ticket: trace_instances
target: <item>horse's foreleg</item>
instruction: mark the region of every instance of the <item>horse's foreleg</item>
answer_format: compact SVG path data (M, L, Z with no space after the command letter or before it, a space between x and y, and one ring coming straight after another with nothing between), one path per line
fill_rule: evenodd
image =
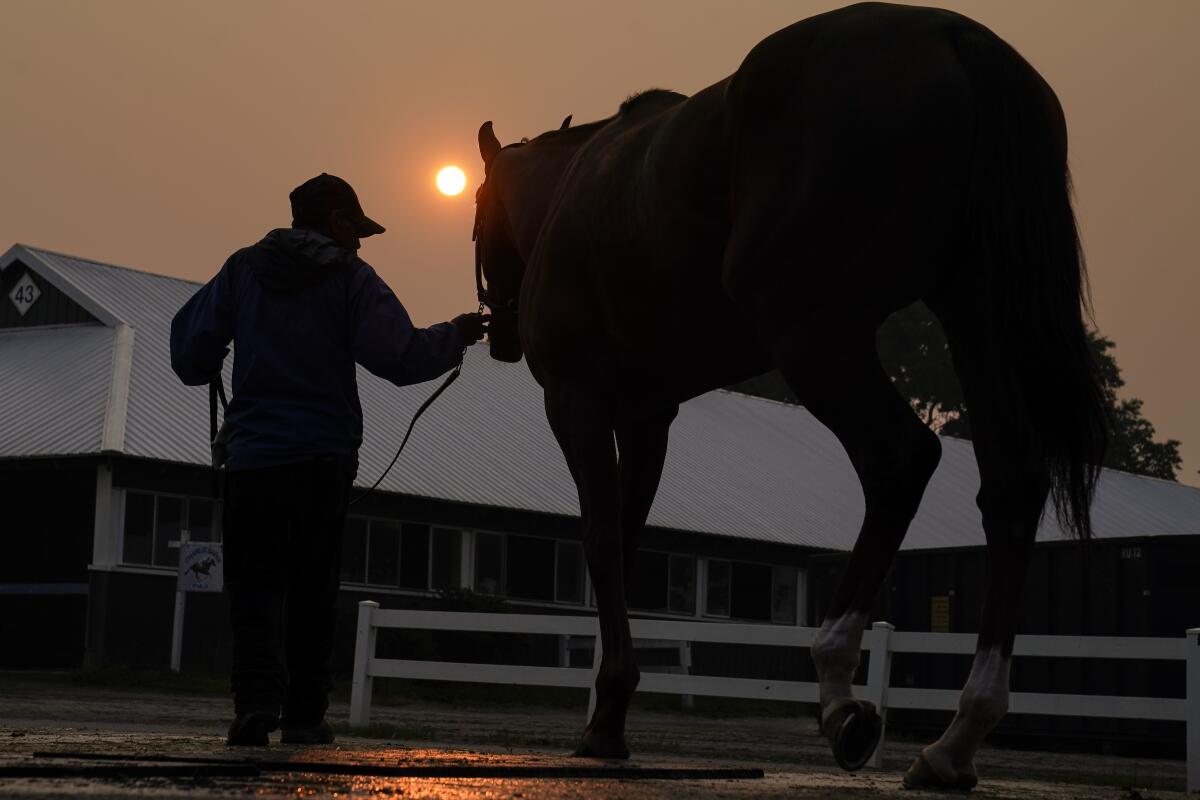
M789 383L807 408L838 437L861 481L865 502L865 518L848 564L811 649L819 680L822 730L829 739L839 764L848 771L860 768L872 754L881 734L881 719L872 704L853 698L852 681L859 662L862 634L877 593L940 457L940 443L892 386L874 350L873 329L867 324L849 330L841 320L827 319L776 346L776 357Z
M596 682L596 706L575 755L608 758L627 758L629 753L623 736L628 705L639 679L628 623L624 587L624 565L620 513L619 484L613 425L606 409L581 392L546 390L547 417L563 451L578 489L583 527L583 545L596 599L603 654Z
M642 533L659 485L667 451L669 428L678 411L677 405L650 419L620 423L616 428L620 492L620 523L622 534L624 583L626 598L631 593L636 557Z

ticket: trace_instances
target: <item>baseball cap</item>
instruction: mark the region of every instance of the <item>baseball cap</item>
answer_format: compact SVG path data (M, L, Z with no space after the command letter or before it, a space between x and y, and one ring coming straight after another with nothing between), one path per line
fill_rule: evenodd
M322 224L332 210L340 208L349 213L354 220L358 235L364 237L384 233L386 229L365 215L355 192L348 182L341 178L327 173L322 173L295 188L289 195L294 227L311 227Z

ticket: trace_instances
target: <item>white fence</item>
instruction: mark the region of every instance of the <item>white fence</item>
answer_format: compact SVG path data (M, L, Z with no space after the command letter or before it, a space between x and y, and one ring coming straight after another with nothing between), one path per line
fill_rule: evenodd
M496 614L381 609L375 601L362 601L359 608L349 724L361 728L369 723L373 678L383 677L504 684L590 688L589 717L595 703L594 676L602 653L595 616ZM1186 694L1184 699L1012 692L1008 712L1064 716L1185 721L1187 734L1187 791L1200 791L1200 628L1192 628L1181 638L1050 636L1016 636L1014 656L1155 660L1182 660L1186 662ZM383 659L375 658L376 631L381 628L584 636L596 638L593 669ZM892 653L974 654L976 634L954 633L896 632L889 623L877 622L863 635L863 649L870 651L867 685L858 687L857 696L874 702L886 720L887 709L956 710L959 690L889 687ZM798 647L810 647L817 629L785 626L632 619L629 624L634 639ZM780 681L644 672L637 690L646 692L818 703L818 685L814 682ZM882 765L883 739L868 764Z

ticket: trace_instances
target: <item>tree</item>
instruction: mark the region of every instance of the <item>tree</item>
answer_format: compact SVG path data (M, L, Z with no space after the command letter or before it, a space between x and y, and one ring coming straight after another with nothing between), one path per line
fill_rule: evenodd
M877 332L876 343L881 362L897 389L911 404L923 421L934 430L942 434L969 438L969 427L965 418L965 399L951 360L949 346L939 322L923 303L917 302L899 311L887 319Z
M970 439L969 420L961 388L953 368L948 345L938 319L919 301L895 313L880 328L877 335L877 347L882 364L897 388L924 422L940 434ZM1104 466L1173 481L1181 464L1178 440L1155 441L1155 428L1142 414L1143 401L1137 398L1119 399L1116 391L1125 385L1112 351L1115 347L1112 340L1089 330L1088 337L1109 409L1112 428L1110 443ZM791 403L799 402L780 373L774 371L734 386L734 390Z
M1105 466L1174 481L1182 460L1179 452L1180 440L1169 439L1164 442L1155 441L1155 428L1142 414L1143 401L1138 398L1119 399L1115 392L1125 384L1114 356L1108 351L1115 347L1112 340L1089 331L1089 341L1098 365L1112 420L1112 431Z

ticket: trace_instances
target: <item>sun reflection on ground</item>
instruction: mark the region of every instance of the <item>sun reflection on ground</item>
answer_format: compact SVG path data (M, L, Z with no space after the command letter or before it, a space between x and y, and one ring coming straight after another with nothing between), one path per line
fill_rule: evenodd
M901 796L900 775L918 745L895 741L887 771L846 774L832 766L825 750L807 754L793 743L792 761L769 764L763 778L743 779L681 776L711 774L720 769L747 771L763 765L716 755L713 751L636 756L627 763L582 759L543 749L520 751L485 744L453 747L408 746L404 742L344 736L333 746L272 745L266 748L225 748L220 730L199 734L145 731L109 731L67 726L16 728L0 725L0 791L6 799L43 800L48 797L195 798L215 796L301 797L510 798L545 800L552 798L687 798L829 800L851 797L876 800ZM1138 762L1054 755L1053 779L1043 775L1045 755L989 750L985 753L998 777L988 779L983 794L1015 800L1071 800L1107 793L1115 776L1138 770ZM725 753L733 742L717 721L709 720L703 736L719 736ZM1182 785L1182 764L1168 768L1167 786ZM656 771L674 773L674 779L652 778ZM588 773L586 777L563 777L570 771ZM1177 796L1156 786L1154 795ZM757 740L759 759L765 754Z

